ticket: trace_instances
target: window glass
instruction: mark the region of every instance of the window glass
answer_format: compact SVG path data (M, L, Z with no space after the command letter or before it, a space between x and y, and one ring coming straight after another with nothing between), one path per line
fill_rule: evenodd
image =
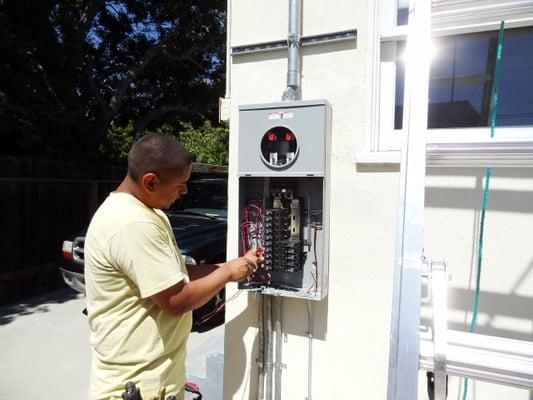
M509 38L505 38L502 64L497 121L498 124L509 126L516 125L533 125L533 28L518 30L512 34Z
M396 22L398 26L405 25L407 25L408 21L409 1L410 0L397 0L397 9Z
M430 74L428 122L428 128L488 127L498 31L471 34L439 37L434 39L435 55L433 59ZM533 125L533 28L512 29L505 32L499 88L498 108L496 119L497 126ZM404 43L398 43L395 103L395 129L402 129L403 100L405 72L401 56L404 51Z

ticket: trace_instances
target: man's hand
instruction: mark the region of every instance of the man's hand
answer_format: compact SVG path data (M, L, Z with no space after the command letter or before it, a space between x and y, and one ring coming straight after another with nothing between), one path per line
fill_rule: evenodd
M237 258L229 261L221 265L221 267L227 270L229 274L229 280L233 282L239 282L247 278L257 270L258 266L263 260L261 253L258 249L255 248L250 250L242 257Z
M227 282L239 282L250 276L257 268L263 259L261 250L253 249L245 253L245 256L220 264L206 266L203 272L187 283L182 281L152 296L151 299L164 311L172 315L180 315L184 313L201 307L221 290Z

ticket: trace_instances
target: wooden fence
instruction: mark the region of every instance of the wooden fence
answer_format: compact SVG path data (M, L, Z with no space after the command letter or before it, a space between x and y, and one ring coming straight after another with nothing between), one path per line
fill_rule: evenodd
M65 286L62 281L58 268L61 257L61 246L64 239L78 230L87 226L93 213L109 192L115 188L125 172L124 168L101 165L94 165L52 160L40 160L9 157L0 157L0 305L9 304L34 295Z

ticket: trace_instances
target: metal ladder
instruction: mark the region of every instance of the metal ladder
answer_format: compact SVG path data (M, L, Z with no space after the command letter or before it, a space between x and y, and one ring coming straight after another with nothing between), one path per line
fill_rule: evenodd
M427 261L423 254L423 219L424 215L426 162L433 165L468 166L495 165L510 166L520 166L522 159L533 156L533 140L508 140L466 141L459 143L426 143L427 127L431 29L431 0L411 0L409 10L404 108L404 139L402 151L396 245L387 400L413 400L418 398L418 378L420 369L434 372L434 377L432 398L442 400L447 397L447 374L533 390L533 342L528 342L478 334L448 330L446 292L447 287L446 266L443 261ZM426 273L429 279L433 309L433 322L430 332L420 331L422 280ZM478 155L467 163L463 161L467 153Z

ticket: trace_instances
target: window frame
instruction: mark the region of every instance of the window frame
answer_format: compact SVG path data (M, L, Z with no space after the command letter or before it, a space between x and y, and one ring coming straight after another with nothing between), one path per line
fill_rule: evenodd
M369 106L370 135L364 153L376 153L397 152L401 149L402 130L394 130L396 75L396 44L407 39L407 25L396 26L398 0L371 0L369 4L369 80L370 84L368 100ZM524 12L524 2L511 0L493 4L489 6L480 1L466 13L462 10L437 13L433 15L433 37L455 35L498 30L500 22L495 20L494 13L505 13L511 17L505 20L505 29L533 26L533 1L526 5L528 12ZM490 137L490 127L473 127L471 128L448 128L428 129L427 143L454 143L466 140L481 141ZM533 139L533 124L524 126L498 127L495 132L495 137L505 139Z

